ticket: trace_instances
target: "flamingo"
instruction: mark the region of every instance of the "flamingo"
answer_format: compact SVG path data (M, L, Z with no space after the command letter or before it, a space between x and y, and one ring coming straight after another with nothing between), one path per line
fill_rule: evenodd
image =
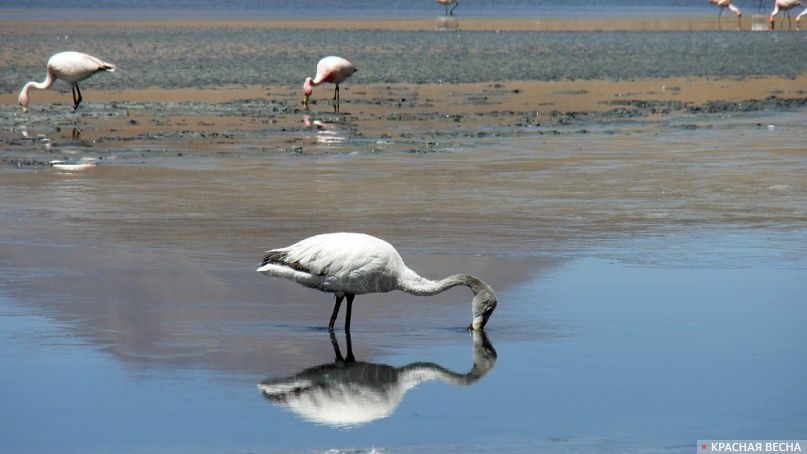
M741 27L742 13L740 9L735 6L731 4L731 0L707 0L711 3L714 4L720 8L719 11L718 20L720 23L720 19L725 9L728 9L735 14L738 18L738 27Z
M457 0L436 0L437 3L443 5L445 8L445 14L446 16L453 15L453 11L459 6L459 1ZM454 5L450 10L449 9L449 5Z
M801 19L803 16L807 15L807 8L805 8L805 10L800 13L796 18L797 30L799 27L799 23Z
M422 277L407 267L396 249L387 242L370 235L359 233L329 233L312 236L287 247L267 251L257 271L269 276L286 278L307 287L335 294L335 302L328 328L332 332L343 298L347 300L345 320L345 332L350 330L352 305L355 295L371 293L382 293L399 290L418 296L435 295L455 286L462 285L469 287L473 293L471 330L483 330L497 304L496 295L490 286L478 278L467 274L452 275L436 282Z
M302 101L304 105L308 106L308 100L313 91L313 87L325 82L336 84L333 99L335 102L335 106L339 106L339 85L357 71L357 68L349 61L341 57L335 56L329 56L323 58L318 62L316 75L314 79L310 77L306 78L303 86L304 96Z
M788 19L789 29L791 26L791 21L790 10L795 7L803 4L802 0L775 0L774 4L774 8L769 18L771 29L775 29L775 17L780 11L784 11ZM797 18L797 23L803 14L802 12Z
M18 100L24 112L28 112L29 92L31 88L43 90L49 88L58 78L70 84L73 97L73 111L77 109L81 102L82 98L78 83L99 72L105 71L116 72L116 65L106 62L87 54L69 51L55 54L47 61L47 78L41 83L33 81L28 82L21 91Z

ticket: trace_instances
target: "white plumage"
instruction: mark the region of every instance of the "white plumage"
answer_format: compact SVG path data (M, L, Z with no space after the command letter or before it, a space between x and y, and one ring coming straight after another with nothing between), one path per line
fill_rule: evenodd
M378 293L401 290L411 294L425 296L436 294L458 285L468 286L475 295L472 304L472 321L470 329L482 329L498 303L491 287L476 277L469 275L453 275L439 281L425 279L407 267L394 247L381 239L362 233L330 233L310 237L287 247L268 251L257 271L270 276L286 278L320 291L334 293L336 299L328 329L332 329L343 298L348 302L345 325L345 329L349 331L352 302L355 295L370 293Z
M323 57L318 63L315 78L307 77L304 82L303 89L304 95L303 100L303 104L307 106L314 87L323 83L333 83L335 87L333 99L335 103L334 106L337 111L340 102L339 93L339 85L358 70L351 62L344 58L336 56Z
M71 87L74 102L73 109L77 109L82 100L80 89L78 83L101 71L115 72L116 68L114 64L103 61L90 55L78 52L68 51L55 54L47 62L47 75L45 80L40 83L33 81L28 82L21 91L18 100L24 112L27 112L27 107L29 103L29 92L31 88L42 89L47 89L54 83L56 79L60 79L68 83Z

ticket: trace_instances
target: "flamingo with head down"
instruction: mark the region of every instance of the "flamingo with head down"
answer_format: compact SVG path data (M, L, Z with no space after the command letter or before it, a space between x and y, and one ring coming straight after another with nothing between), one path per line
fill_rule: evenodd
M719 7L718 21L719 21L725 9L728 9L735 14L738 18L738 27L741 27L742 13L740 9L733 5L732 6L731 0L707 0L711 3Z
M496 295L490 286L478 278L467 274L452 275L436 282L422 277L407 267L394 247L381 239L362 233L330 233L309 237L290 246L267 251L257 271L270 276L286 278L307 287L335 294L335 302L328 329L333 329L342 301L347 298L347 310L345 318L345 331L349 331L353 299L357 294L382 293L399 290L418 296L431 296L460 285L469 287L473 293L471 330L483 329L497 305Z
M116 65L106 62L87 54L69 51L55 54L49 60L47 64L47 76L43 82L30 81L24 86L19 95L18 101L25 113L28 109L29 99L29 93L32 88L43 90L48 88L58 79L65 81L71 86L73 98L73 109L76 110L82 101L82 96L78 83L90 77L99 72L116 72Z
M317 65L317 71L314 78L308 77L304 80L303 91L304 91L303 104L307 106L314 87L323 83L333 83L335 86L334 96L335 106L338 109L340 99L339 94L339 85L357 71L357 68L349 61L341 57L335 56L328 56L320 60Z

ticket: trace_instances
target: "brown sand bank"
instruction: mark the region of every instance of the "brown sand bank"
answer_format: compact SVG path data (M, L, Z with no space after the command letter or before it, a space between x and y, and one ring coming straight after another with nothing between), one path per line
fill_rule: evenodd
M31 113L23 116L15 107L16 93L0 95L0 103L8 104L7 122L16 126L2 132L7 141L19 137L22 129L31 135L68 134L72 127L80 128L84 140L145 140L170 137L181 139L196 134L198 140L236 143L248 133L273 146L285 146L290 139L282 133L310 128L347 128L369 141L419 132L426 135L412 140L429 140L428 135L472 135L481 132L503 134L517 133L527 127L555 127L586 115L588 126L607 124L615 119L670 118L695 111L712 102L733 103L729 109L743 110L745 101L766 99L773 96L783 99L803 99L807 88L807 75L792 79L773 77L736 80L696 78L645 79L626 81L584 80L575 81L438 84L344 84L340 115L334 117L330 99L331 88L318 88L308 111L302 107L298 88L257 86L210 89L182 88L174 89L152 88L141 90L96 90L85 88L85 105L74 115L69 106L70 94L63 89L37 92L32 95Z

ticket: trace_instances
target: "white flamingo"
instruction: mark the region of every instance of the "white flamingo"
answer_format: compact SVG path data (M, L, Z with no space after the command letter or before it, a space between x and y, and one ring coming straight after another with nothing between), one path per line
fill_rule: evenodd
M328 329L332 330L343 299L347 299L345 322L345 331L349 331L353 298L357 295L371 293L381 293L397 290L420 296L435 295L455 286L462 285L469 287L474 295L472 302L472 321L468 329L482 330L497 305L495 293L489 285L474 276L463 274L453 275L438 281L433 281L422 277L407 267L395 248L385 241L367 234L353 233L330 233L310 237L284 248L268 250L257 271L270 276L285 278L314 289L335 294L335 302Z
M719 12L718 19L719 23L725 9L728 9L738 17L738 27L741 27L742 13L740 9L733 5L732 6L731 0L707 0L711 3L719 7Z
M313 91L313 87L326 82L335 84L334 97L335 107L338 107L340 99L339 94L339 84L343 82L358 70L349 60L336 56L323 57L318 63L315 78L307 77L304 82L303 89L304 93L303 104L307 106L309 98Z
M33 81L28 82L21 91L18 100L24 112L28 112L29 96L30 88L47 89L54 83L56 79L60 79L68 83L71 87L73 98L73 109L76 110L82 101L82 97L78 83L101 71L115 72L116 68L114 64L106 62L87 54L69 51L55 54L50 58L47 64L47 75L45 80L40 83Z
M775 16L779 14L780 11L784 11L788 19L788 28L791 28L791 21L790 10L794 8L803 4L803 0L775 0L774 4L774 8L769 18L770 26L772 30L775 29ZM804 12L797 17L797 25L799 20L804 14Z

